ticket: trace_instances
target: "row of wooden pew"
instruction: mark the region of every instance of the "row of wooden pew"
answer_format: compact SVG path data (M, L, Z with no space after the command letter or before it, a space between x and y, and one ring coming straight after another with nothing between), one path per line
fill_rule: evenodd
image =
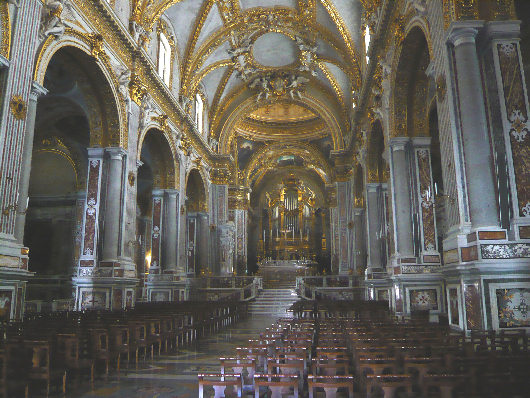
M108 376L110 367L118 373L132 363L137 366L140 359L146 360L164 352L174 351L193 342L200 337L213 333L246 317L247 309L245 302L182 302L178 303L140 303L134 309L122 311L102 311L68 312L45 314L28 314L23 322L5 325L0 334L0 392L5 397L16 397L33 396L44 389L47 397L54 386L64 395L67 388L79 386L83 381L93 383L96 375Z
M257 398L270 394L274 398L287 394L297 397L301 395L311 397L323 393L326 398L333 398L339 394L350 397L440 397L444 398L465 397L526 397L530 388L530 354L527 335L524 330L496 332L474 332L469 335L452 331L449 327L430 323L424 319L399 322L391 316L385 308L377 303L358 302L349 304L328 302L303 302L295 305L292 310L297 319L281 319L244 347L238 347L232 358L220 358L220 374L199 374L199 398L203 397L212 386L216 398L228 395L233 388L238 397L250 393Z

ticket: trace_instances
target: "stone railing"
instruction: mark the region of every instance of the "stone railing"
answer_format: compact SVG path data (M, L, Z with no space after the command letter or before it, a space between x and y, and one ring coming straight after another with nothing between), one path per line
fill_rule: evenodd
M200 299L209 301L228 300L248 301L255 298L262 288L262 278L258 277L217 276L215 277L210 277L192 278L188 280L190 288L190 299Z
M361 299L365 296L365 288L360 286L360 278L357 276L338 276L317 276L297 277L296 282L296 291L302 298L310 300L321 299L348 300Z
M25 301L25 313L38 313L45 312L66 311L70 311L74 309L75 299L58 299L51 302L46 301L42 300L33 300Z

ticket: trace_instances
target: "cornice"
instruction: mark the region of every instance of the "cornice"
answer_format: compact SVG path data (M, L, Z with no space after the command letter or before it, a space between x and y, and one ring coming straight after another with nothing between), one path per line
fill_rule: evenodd
M361 124L364 116L368 110L369 101L372 94L372 87L378 64L380 54L386 46L388 36L391 29L385 27L391 26L391 22L394 11L401 4L400 0L385 0L382 6L382 16L379 21L378 27L370 45L368 56L370 61L365 71L360 92L358 96L358 103L353 116L352 126L354 132ZM350 144L348 149L353 152L356 140L351 140Z
M90 2L83 0L72 0L78 9L91 21L98 21L98 29L104 40L131 71L138 75L155 101L173 124L188 138L196 152L212 167L225 165L230 158L215 154L200 135L190 117L181 107L177 100L157 74L155 66L144 50L137 47L129 33L106 1Z

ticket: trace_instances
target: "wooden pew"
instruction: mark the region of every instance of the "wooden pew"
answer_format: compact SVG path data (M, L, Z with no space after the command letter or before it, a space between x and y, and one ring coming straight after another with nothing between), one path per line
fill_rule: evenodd
M293 394L293 398L298 398L299 394L299 381L297 375L289 375L267 374L254 374L255 398L260 398L260 392L259 394L260 387L265 387L271 391L271 398L281 398L283 393L288 391L292 388L294 392Z
M199 398L204 398L204 387L208 386L212 386L214 388L215 394L214 398L221 398L225 396L225 389L229 387L236 389L237 397L241 398L242 394L242 378L240 374L198 374L199 390Z
M324 389L326 398L335 398L338 388L346 388L348 391L348 398L353 398L354 381L354 377L349 375L334 376L308 375L308 382L309 398L313 398L315 391L315 389L320 388Z

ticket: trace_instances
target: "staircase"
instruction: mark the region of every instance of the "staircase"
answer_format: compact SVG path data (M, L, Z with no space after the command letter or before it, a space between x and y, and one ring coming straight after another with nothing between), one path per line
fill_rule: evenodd
M298 300L298 296L293 288L280 288L276 289L264 289L255 300L249 303L249 316L268 316L285 317L292 316L292 313L288 313L286 312L292 304Z

